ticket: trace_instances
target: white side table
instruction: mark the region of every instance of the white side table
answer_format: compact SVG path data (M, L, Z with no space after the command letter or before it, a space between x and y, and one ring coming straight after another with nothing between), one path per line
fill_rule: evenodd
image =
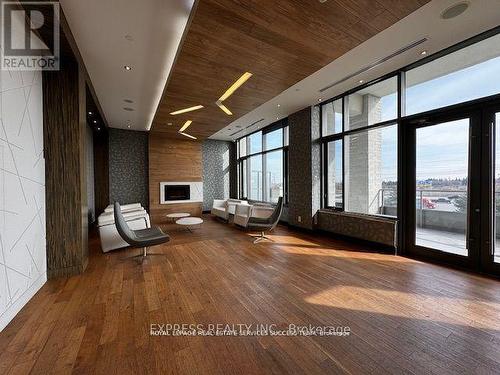
M192 226L197 226L202 224L204 220L198 217L185 217L177 220L176 219L176 224L183 226L185 226L191 233L192 231Z

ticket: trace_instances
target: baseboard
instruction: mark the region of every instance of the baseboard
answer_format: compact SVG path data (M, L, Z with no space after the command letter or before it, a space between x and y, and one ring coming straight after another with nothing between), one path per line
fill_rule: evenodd
M47 280L47 275L45 272L39 276L39 277L9 308L0 315L0 333L10 322L21 310L28 302L38 291L45 283Z

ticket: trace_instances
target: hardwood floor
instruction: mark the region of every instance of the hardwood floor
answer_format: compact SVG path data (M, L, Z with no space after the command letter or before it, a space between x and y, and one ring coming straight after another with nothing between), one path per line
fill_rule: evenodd
M396 373L483 374L500 372L500 285L498 281L404 258L362 251L362 247L324 237L297 233L281 227L271 236L275 242L253 245L248 234L207 217L201 229L191 233L174 226L166 227L173 239L170 243L151 249L167 256L151 257L142 264L128 257L140 251L131 249L101 254L97 238L92 240L89 266L83 275L49 281L0 335L0 374L45 374L74 373L79 374L230 373L251 374L344 373L359 374ZM345 337L287 337L279 336L247 337L179 337L150 335L150 323L226 324L276 324L281 330L289 324L323 326L349 326L351 334Z

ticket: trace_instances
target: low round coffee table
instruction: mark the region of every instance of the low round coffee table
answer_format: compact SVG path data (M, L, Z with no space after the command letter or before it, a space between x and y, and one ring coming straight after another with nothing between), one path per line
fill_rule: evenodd
M172 221L176 221L178 219L188 217L191 215L188 213L169 213L171 214L166 214L165 216Z
M195 226L201 225L203 223L203 219L202 219L198 217L185 217L177 220L176 219L176 224L187 227L185 228L191 232L192 232L192 227Z

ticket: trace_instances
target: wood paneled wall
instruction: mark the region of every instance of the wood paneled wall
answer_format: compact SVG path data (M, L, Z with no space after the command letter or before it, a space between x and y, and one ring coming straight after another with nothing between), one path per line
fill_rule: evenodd
M86 188L86 156L85 77L77 62L71 59L63 59L60 71L43 72L43 95L44 137L46 192L46 221L47 265L48 277L67 276L83 272L88 262L88 212Z
M150 132L149 137L149 190L150 212L151 218L154 223L158 224L166 221L165 214L175 212L188 212L195 216L201 215L202 207L202 203L160 204L160 182L187 182L202 181L202 160L201 143L197 141L173 139L164 134L156 132Z

